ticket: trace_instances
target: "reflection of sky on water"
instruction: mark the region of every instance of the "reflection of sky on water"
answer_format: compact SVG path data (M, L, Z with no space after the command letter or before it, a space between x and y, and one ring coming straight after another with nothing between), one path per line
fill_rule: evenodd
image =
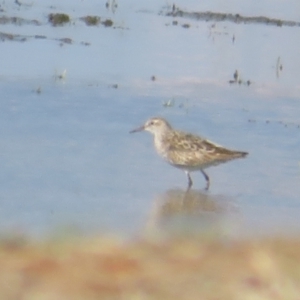
M152 148L152 138L147 134L129 135L128 131L145 121L151 115L164 115L175 127L201 134L227 147L249 151L249 158L206 170L212 179L210 195L225 195L236 202L245 224L243 230L250 231L261 227L269 231L274 227L288 226L299 228L299 132L299 66L298 54L300 45L297 41L300 28L277 27L226 23L217 23L212 33L209 29L213 22L178 19L179 25L171 26L172 19L156 14L163 7L156 2L133 2L120 3L115 15L106 10L104 4L76 1L52 2L53 8L41 3L19 8L11 4L3 5L6 13L45 21L47 13L59 11L68 12L75 19L74 24L56 28L44 23L40 26L27 25L21 26L3 25L1 31L27 35L42 34L48 36L46 40L32 39L22 42L5 41L1 43L1 105L0 118L1 164L0 177L3 183L0 193L1 204L0 217L2 228L22 227L36 232L60 224L78 224L82 229L93 230L105 229L133 232L144 224L156 196L176 187L185 188L186 180L184 173L165 164L156 156ZM188 9L237 12L245 14L295 19L295 10L286 2L276 1L277 7L264 1L252 7L252 2L228 1L225 8L221 2L206 3L190 1L181 6ZM98 15L111 18L123 29L86 26L76 18L87 14ZM242 78L253 82L250 87L227 84L237 68ZM194 173L195 188L200 189L204 184L201 174ZM71 37L74 44L60 46L56 38ZM276 78L276 60L280 57L283 67L280 77ZM67 71L65 80L55 80L54 75ZM187 30L180 26L187 22L192 26ZM172 107L163 107L165 101L171 101ZM91 43L89 47L81 45L82 41ZM157 78L151 82L152 74ZM34 92L40 87L41 93ZM236 40L232 44L233 33Z

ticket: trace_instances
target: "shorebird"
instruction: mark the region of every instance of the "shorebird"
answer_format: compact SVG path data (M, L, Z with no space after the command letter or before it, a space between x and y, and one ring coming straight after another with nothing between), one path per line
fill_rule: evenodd
M210 185L210 180L208 174L203 170L209 167L218 165L234 159L241 158L247 156L247 152L232 150L227 149L219 145L201 137L193 134L180 131L173 129L171 125L164 119L159 117L155 117L146 121L146 123L140 127L129 132L131 133L138 132L143 130L148 131L154 135L154 145L158 154L171 165L185 171L188 179L188 190L192 187L193 183L190 172L195 171L200 171L203 175L206 181L206 185L205 189L208 190Z

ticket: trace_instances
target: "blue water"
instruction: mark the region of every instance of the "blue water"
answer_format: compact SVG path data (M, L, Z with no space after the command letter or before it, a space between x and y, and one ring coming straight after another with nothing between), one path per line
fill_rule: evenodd
M171 25L173 19L157 15L162 8L158 2L120 2L116 13L106 10L105 5L66 1L62 4L54 2L50 5L36 4L20 7L10 4L4 4L5 15L19 15L40 20L42 25L2 25L2 31L29 36L26 42L6 41L1 43L2 69L0 80L1 92L0 129L0 176L2 183L0 190L0 231L19 231L37 236L70 225L88 233L113 232L132 235L144 230L149 225L163 226L161 211L171 189L179 190L179 196L186 188L186 178L184 173L165 164L154 152L151 135L144 133L129 135L129 131L145 122L149 117L159 115L167 118L174 127L202 135L227 147L249 152L249 157L206 170L211 178L211 190L207 193L203 192L204 182L202 173L193 173L194 187L200 199L206 198L217 207L224 200L228 209L205 211L201 205L197 205L196 219L211 217L221 220L220 227L228 226L243 234L299 231L300 158L299 151L300 144L299 65L298 56L300 45L297 41L300 28L285 28L256 25L217 23L214 30L209 29L212 23L178 19L179 26ZM251 15L257 14L257 7L232 1L225 7L218 1L207 4L190 1L181 6L188 9L238 12ZM95 14L96 5L100 15L113 20L118 28L88 27L77 18L87 14ZM69 12L73 19L72 25L54 28L47 23L47 12ZM260 3L260 15L265 13L270 17L295 18L295 10L277 10L267 0ZM243 80L251 80L251 85L228 85L236 68ZM57 38L70 37L74 42L70 45L61 45ZM189 221L196 216L187 213L186 226L203 226ZM276 63L279 56L283 67L278 77L276 73ZM42 40L29 38L37 33L48 37ZM180 27L185 21L192 26L188 29ZM90 42L89 46L82 45L81 41ZM232 44L232 34L237 38Z

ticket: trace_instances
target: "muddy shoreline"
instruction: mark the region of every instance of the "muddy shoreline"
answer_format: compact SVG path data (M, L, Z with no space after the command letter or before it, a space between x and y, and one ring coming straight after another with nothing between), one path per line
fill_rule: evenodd
M224 242L197 238L190 239L184 238L171 239L163 241L151 241L142 239L130 242L121 242L115 239L98 238L96 239L77 239L69 241L51 242L35 244L13 241L2 242L0 248L1 259L0 282L0 293L1 299L144 299L220 299L224 300L245 299L298 299L300 291L299 283L300 277L300 257L299 253L300 239L272 239Z

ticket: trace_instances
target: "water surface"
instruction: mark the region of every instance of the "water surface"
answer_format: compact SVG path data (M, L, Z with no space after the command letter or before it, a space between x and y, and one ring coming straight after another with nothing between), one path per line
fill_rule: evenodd
M4 24L1 31L26 38L21 42L17 39L1 41L2 67L0 79L1 93L0 130L1 152L0 224L3 231L14 230L37 235L65 226L74 226L85 232L117 232L131 235L150 228L169 228L168 224L187 229L214 227L241 234L291 232L299 230L300 194L299 136L300 132L299 79L299 28L269 26L261 24L236 24L228 22L202 22L188 18L175 18L164 16L162 12L171 9L158 2L134 2L119 3L115 11L106 8L104 4L78 1L21 4L2 4L2 14L38 20L40 25L25 25ZM203 191L204 181L201 173L193 173L194 186L192 200L185 201L186 178L184 173L165 164L155 153L152 146L152 137L146 133L130 135L129 131L156 114L167 118L174 127L200 134L227 147L249 152L249 157L206 170L212 179L210 192ZM226 5L216 1L201 4L197 1L184 1L180 7L189 11L211 11L297 20L296 10L297 2L289 0L283 7L281 1L264 1L254 7L251 1L230 1ZM47 20L47 13L68 12L73 22L61 27L53 27ZM88 26L79 19L84 15L96 15L113 21L114 27ZM166 203L175 208L175 213L164 214ZM238 70L240 83L234 81L233 73ZM65 38L72 39L70 44L60 41ZM34 37L43 34L43 39Z

